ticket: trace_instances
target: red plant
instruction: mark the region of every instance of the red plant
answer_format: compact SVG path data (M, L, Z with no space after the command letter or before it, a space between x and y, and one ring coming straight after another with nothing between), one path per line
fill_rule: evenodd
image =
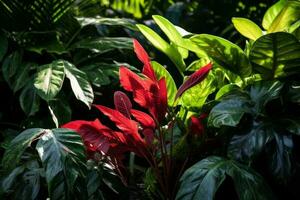
M165 139L165 131L162 127L167 111L167 88L165 78L158 79L151 65L149 56L137 40L133 40L134 50L140 61L144 64L142 72L144 77L139 76L124 66L121 66L119 71L120 83L125 90L133 93L133 100L141 107L147 110L150 114L137 110L133 109L131 101L125 93L118 91L114 93L114 100L115 110L101 105L95 105L93 106L109 118L119 130L114 130L105 126L98 120L90 122L81 120L69 122L61 127L75 130L81 135L89 153L92 157L94 153L101 154L106 161L113 165L118 173L124 178L122 174L122 161L125 152L133 152L137 155L146 159L153 170L164 194L169 197L173 195L174 188L167 188L173 184L167 184L170 181L172 160L170 159L171 154L167 149L167 144L172 142ZM210 70L211 65L209 64L191 75L179 90L176 97L179 97L183 92L201 81ZM158 141L156 146L154 140ZM159 151L161 156L157 157ZM168 123L173 125L173 122Z

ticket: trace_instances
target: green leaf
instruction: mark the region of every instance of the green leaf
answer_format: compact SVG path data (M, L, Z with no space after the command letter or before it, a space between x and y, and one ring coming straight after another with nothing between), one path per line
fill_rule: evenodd
M39 128L35 128L31 129L28 129L22 132L16 137L12 140L9 146L5 152L2 161L2 165L7 169L12 169L19 163L20 159L26 148L28 148L31 144L36 138L44 133L44 130Z
M31 116L38 112L40 104L40 98L38 94L37 95L37 91L33 84L33 83L32 79L31 81L27 82L26 86L23 89L19 97L20 106L27 116Z
M75 195L77 188L75 185L76 181L84 176L83 172L85 168L85 151L80 135L68 129L53 129L51 130L44 130L44 133L39 140L36 146L37 151L45 169L45 174L48 185L48 189L51 199L66 199L71 194Z
M11 189L13 185L16 180L17 177L24 172L25 169L24 166L20 166L15 168L9 173L9 175L4 178L1 184L1 188L5 193L9 192L9 189Z
M229 84L225 85L221 88L219 89L215 97L215 100L219 100L222 96L234 90L239 90L240 88L235 84Z
M176 48L168 43L164 40L155 32L150 28L144 25L138 24L140 25L137 25L138 28L142 33L153 45L155 47L160 51L166 54L176 66L180 73L183 74L183 70L184 71L186 66L180 53L177 48Z
M171 106L173 105L177 91L177 88L175 83L172 77L168 71L167 72L166 68L159 64L158 62L152 61L151 63L155 73L158 79L162 79L160 78L165 77L166 81L167 89L168 101L168 105Z
M200 161L185 171L180 180L180 187L178 192L176 196L176 200L194 200L198 199L209 200L213 200L216 192L220 186L225 180L227 175L231 177L234 183L235 189L238 195L240 200L259 200L272 199L272 195L270 190L261 176L252 170L248 167L240 164L232 160L227 160L227 159L215 156L211 156Z
M71 121L71 117L72 111L69 104L68 104L66 100L59 98L61 99L57 99L49 101L48 104L52 118L57 127L70 121Z
M64 61L65 70L66 76L70 81L73 92L77 99L83 102L90 108L94 98L94 95L93 90L88 80L86 73L78 69L72 64L66 61Z
M232 22L237 31L241 33L241 34L247 38L252 39L250 40L255 40L263 35L263 33L259 26L252 21L248 19L244 18L240 18L234 17L233 19L232 17Z
M182 105L183 106L189 110L196 110L202 107L206 100L209 95L215 91L216 87L215 81L215 77L213 74L209 73L205 79L198 84L190 88L183 93L180 98L180 101Z
M278 15L281 11L286 3L286 0L280 0L269 8L264 15L262 25L265 30L268 30L274 20Z
M273 139L272 126L269 124L253 122L253 124L250 129L251 130L246 130L246 132L245 133L241 133L233 136L228 147L228 155L236 160L250 162L263 151L266 146L267 142L268 143Z
M300 6L300 2L298 1L287 1L282 9L278 14L268 29L267 29L269 33L283 31L289 30L287 29L300 18L300 11L299 13Z
M250 58L251 62L255 63L254 68L257 72L261 73L265 78L275 78L287 76L295 74L300 72L299 68L300 64L300 44L298 40L291 34L282 32L274 33L265 35L256 40L251 50L249 58Z
M23 68L22 61L22 52L20 51L14 51L14 52L5 58L2 65L2 72L4 80L7 82L11 89L12 87L13 89L13 84L15 75L18 73L18 68L19 70L22 66Z
M89 25L99 25L116 26L120 26L131 29L132 30L137 30L136 26L134 25L133 20L124 18L110 18L100 17L96 18L88 17L80 17L76 18L82 27Z
M132 50L133 48L132 38L122 37L100 37L98 38L91 38L81 40L73 45L72 44L71 49L81 48L84 49L88 49L98 54L101 54L109 52L115 50L121 50L125 49Z
M64 79L65 75L65 68L66 62L62 60L56 60L49 64L43 65L38 67L38 71L35 77L34 81L34 85L37 90L37 92L40 96L42 98L47 101L48 101L54 98L58 93L60 91L63 84Z
M8 45L8 41L6 37L2 31L0 31L0 62L1 62L7 51Z
M251 106L252 102L249 97L248 94L241 92L233 92L235 93L225 95L221 98L221 102L215 106L213 108L210 113L208 118L209 124L213 125L215 127L219 127L224 125L227 126L233 126L233 127L237 126L244 114L245 113L251 113Z
M241 76L242 77L246 77L250 75L252 71L252 68L248 59L246 55L242 49L229 41L219 37L211 35L205 34L199 34L191 37L191 41L198 46L201 51L194 52L198 54L205 55L211 58L219 65Z

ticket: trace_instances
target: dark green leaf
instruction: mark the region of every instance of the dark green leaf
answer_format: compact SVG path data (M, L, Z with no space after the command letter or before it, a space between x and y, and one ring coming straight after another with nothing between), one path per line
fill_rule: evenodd
M2 67L2 71L4 79L8 84L12 89L13 87L13 83L12 78L18 73L18 69L25 66L22 66L22 52L18 51L16 51L14 52L8 56L7 56L3 62Z
M203 34L199 34L191 37L191 41L199 47L200 51L194 52L201 55L206 55L214 60L218 64L223 67L241 76L242 77L246 77L250 75L252 71L252 68L248 59L246 55L242 49L229 41L219 37L213 35Z
M44 130L39 128L35 128L31 129L28 129L22 132L16 137L12 140L3 157L2 162L3 166L7 169L11 169L13 168L19 163L20 159L26 148L28 148L31 144L36 138L44 133Z
M1 62L7 51L8 45L8 41L5 35L0 31L0 62Z
M51 110L50 114L52 115L52 118L57 127L70 121L71 121L71 117L72 111L68 103L65 99L55 99L57 100L52 100L48 102L49 108Z
M76 48L80 48L92 50L94 52L100 54L106 53L115 50L120 50L125 49L132 50L133 46L132 40L131 38L121 37L100 37L102 38L86 39L82 40L74 44L71 48L75 49Z
M282 32L278 32L265 35L256 40L252 47L250 54L250 58L251 62L255 63L254 70L262 74L266 78L275 78L287 76L298 73L300 72L299 68L300 64L300 44L296 37L291 34Z
M47 183L51 199L65 199L70 194L75 194L76 187L75 186L75 182L83 176L83 172L85 168L85 151L80 135L70 130L66 129L54 129L50 130L44 130L43 134L36 145L36 149L42 162L45 169Z
M137 30L136 26L134 25L133 20L124 18L109 18L101 17L97 18L85 17L79 17L75 19L77 19L81 25L81 26L94 25L100 25L117 26L122 26L126 28L128 28L132 30Z
M65 65L65 70L66 76L70 81L73 92L77 99L83 102L90 108L91 105L94 99L94 95L93 90L89 82L88 81L87 75L82 71L78 69L72 64L66 61L64 61Z
M40 102L40 98L38 94L37 95L37 91L33 84L33 81L29 81L23 89L19 97L19 99L20 105L23 111L29 116L34 115L39 109Z
M213 200L216 192L220 186L224 181L227 174L233 179L235 187L240 200L258 200L272 199L272 195L269 188L264 181L261 176L246 166L240 164L232 160L228 160L220 157L212 156L200 161L185 171L180 180L180 187L178 192L176 196L176 200L195 200L200 199L209 200Z
M37 93L45 100L48 101L54 98L58 93L60 91L63 84L64 79L65 75L65 68L66 62L62 60L56 60L49 64L43 65L38 67L38 71L35 77L34 84L35 88L37 89Z

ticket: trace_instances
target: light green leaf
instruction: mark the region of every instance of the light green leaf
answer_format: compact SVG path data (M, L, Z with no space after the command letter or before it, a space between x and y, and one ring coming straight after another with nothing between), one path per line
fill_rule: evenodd
M6 168L7 169L13 169L20 161L20 159L26 148L28 148L31 144L36 138L44 133L44 129L36 128L32 128L34 129L28 129L22 132L16 137L11 141L7 149L4 154L2 161L2 166Z
M227 159L215 156L211 156L200 161L185 171L180 180L180 185L179 190L176 196L176 200L213 200L216 192L220 186L225 180L227 175L231 177L234 183L235 189L238 195L240 200L259 200L272 199L272 194L270 189L261 176L252 170L248 167L240 164L232 160L227 160Z
M78 69L72 64L66 61L64 61L65 65L65 70L66 76L70 81L73 92L77 99L83 102L90 108L94 98L94 95L93 90L88 80L86 73Z
M241 76L242 77L246 77L250 75L252 71L251 65L246 55L242 49L229 41L219 37L213 35L205 34L200 34L192 37L191 40L193 43L197 45L200 50L195 52L197 55L200 54L202 58L204 54L205 55L213 59L216 63L222 67L231 71Z
M125 49L132 50L133 48L132 38L122 37L101 37L99 38L84 39L78 42L71 46L71 49L81 48L84 49L88 49L98 54L101 54L109 52L115 50L121 50Z
M232 91L233 90L237 90L240 88L235 84L228 84L226 85L225 85L221 88L219 89L215 97L215 100L219 100L222 96Z
M150 28L144 25L138 24L140 25L137 25L138 28L142 33L153 45L155 47L159 50L167 55L176 66L180 73L182 74L186 67L182 57L177 48L176 48L168 43L164 40L155 32Z
M265 78L275 78L287 76L295 74L300 72L300 44L296 37L291 34L282 32L266 34L255 41L251 50L249 58L250 58L251 62L255 63L254 68L257 72L261 73Z
M269 34L270 33L275 32L284 31L288 30L289 26L290 26L298 20L299 20L300 16L300 11L299 13L300 7L300 2L298 1L287 1L283 8L282 9L278 14L268 29Z
M35 77L34 81L34 85L37 90L38 94L45 100L48 101L54 98L58 93L60 91L63 84L64 79L65 75L65 68L66 62L62 60L56 60L49 64L43 65L38 67L38 71Z
M263 35L263 33L259 26L252 21L248 19L244 18L239 18L235 17L231 19L234 26L237 30L239 32L244 36L252 40L256 40L258 38Z
M173 105L177 91L177 88L175 83L172 77L166 69L166 68L159 64L158 62L152 61L151 63L155 73L158 79L162 79L160 78L165 77L166 81L167 89L168 101L168 105L171 106Z
M281 11L286 3L286 0L280 0L269 8L264 15L262 25L265 30L268 30L274 20L278 15Z

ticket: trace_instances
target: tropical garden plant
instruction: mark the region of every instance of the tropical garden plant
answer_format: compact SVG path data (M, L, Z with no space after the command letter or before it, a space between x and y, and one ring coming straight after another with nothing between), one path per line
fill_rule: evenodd
M194 34L174 25L168 19L154 14L153 19L166 38L146 25L138 24L137 28L154 47L168 57L172 64L166 67L151 59L140 43L135 38L128 49L133 49L139 61L143 64L141 72L127 65L119 64L117 70L121 87L107 97L114 100L109 106L99 105L96 99L91 107L101 117L79 117L54 129L34 128L23 131L12 140L6 143L6 150L2 160L1 197L15 199L19 198L32 199L46 198L57 199L182 199L296 199L299 195L297 188L299 184L299 148L300 120L299 112L300 22L300 1L280 0L267 9L262 20L262 28L250 19L239 17L232 18L233 27L246 39L243 47L217 36L209 34ZM95 19L83 19L84 23L94 23ZM167 70L175 72L179 77L172 76ZM24 195L20 198L15 191ZM82 43L78 47L86 46Z

